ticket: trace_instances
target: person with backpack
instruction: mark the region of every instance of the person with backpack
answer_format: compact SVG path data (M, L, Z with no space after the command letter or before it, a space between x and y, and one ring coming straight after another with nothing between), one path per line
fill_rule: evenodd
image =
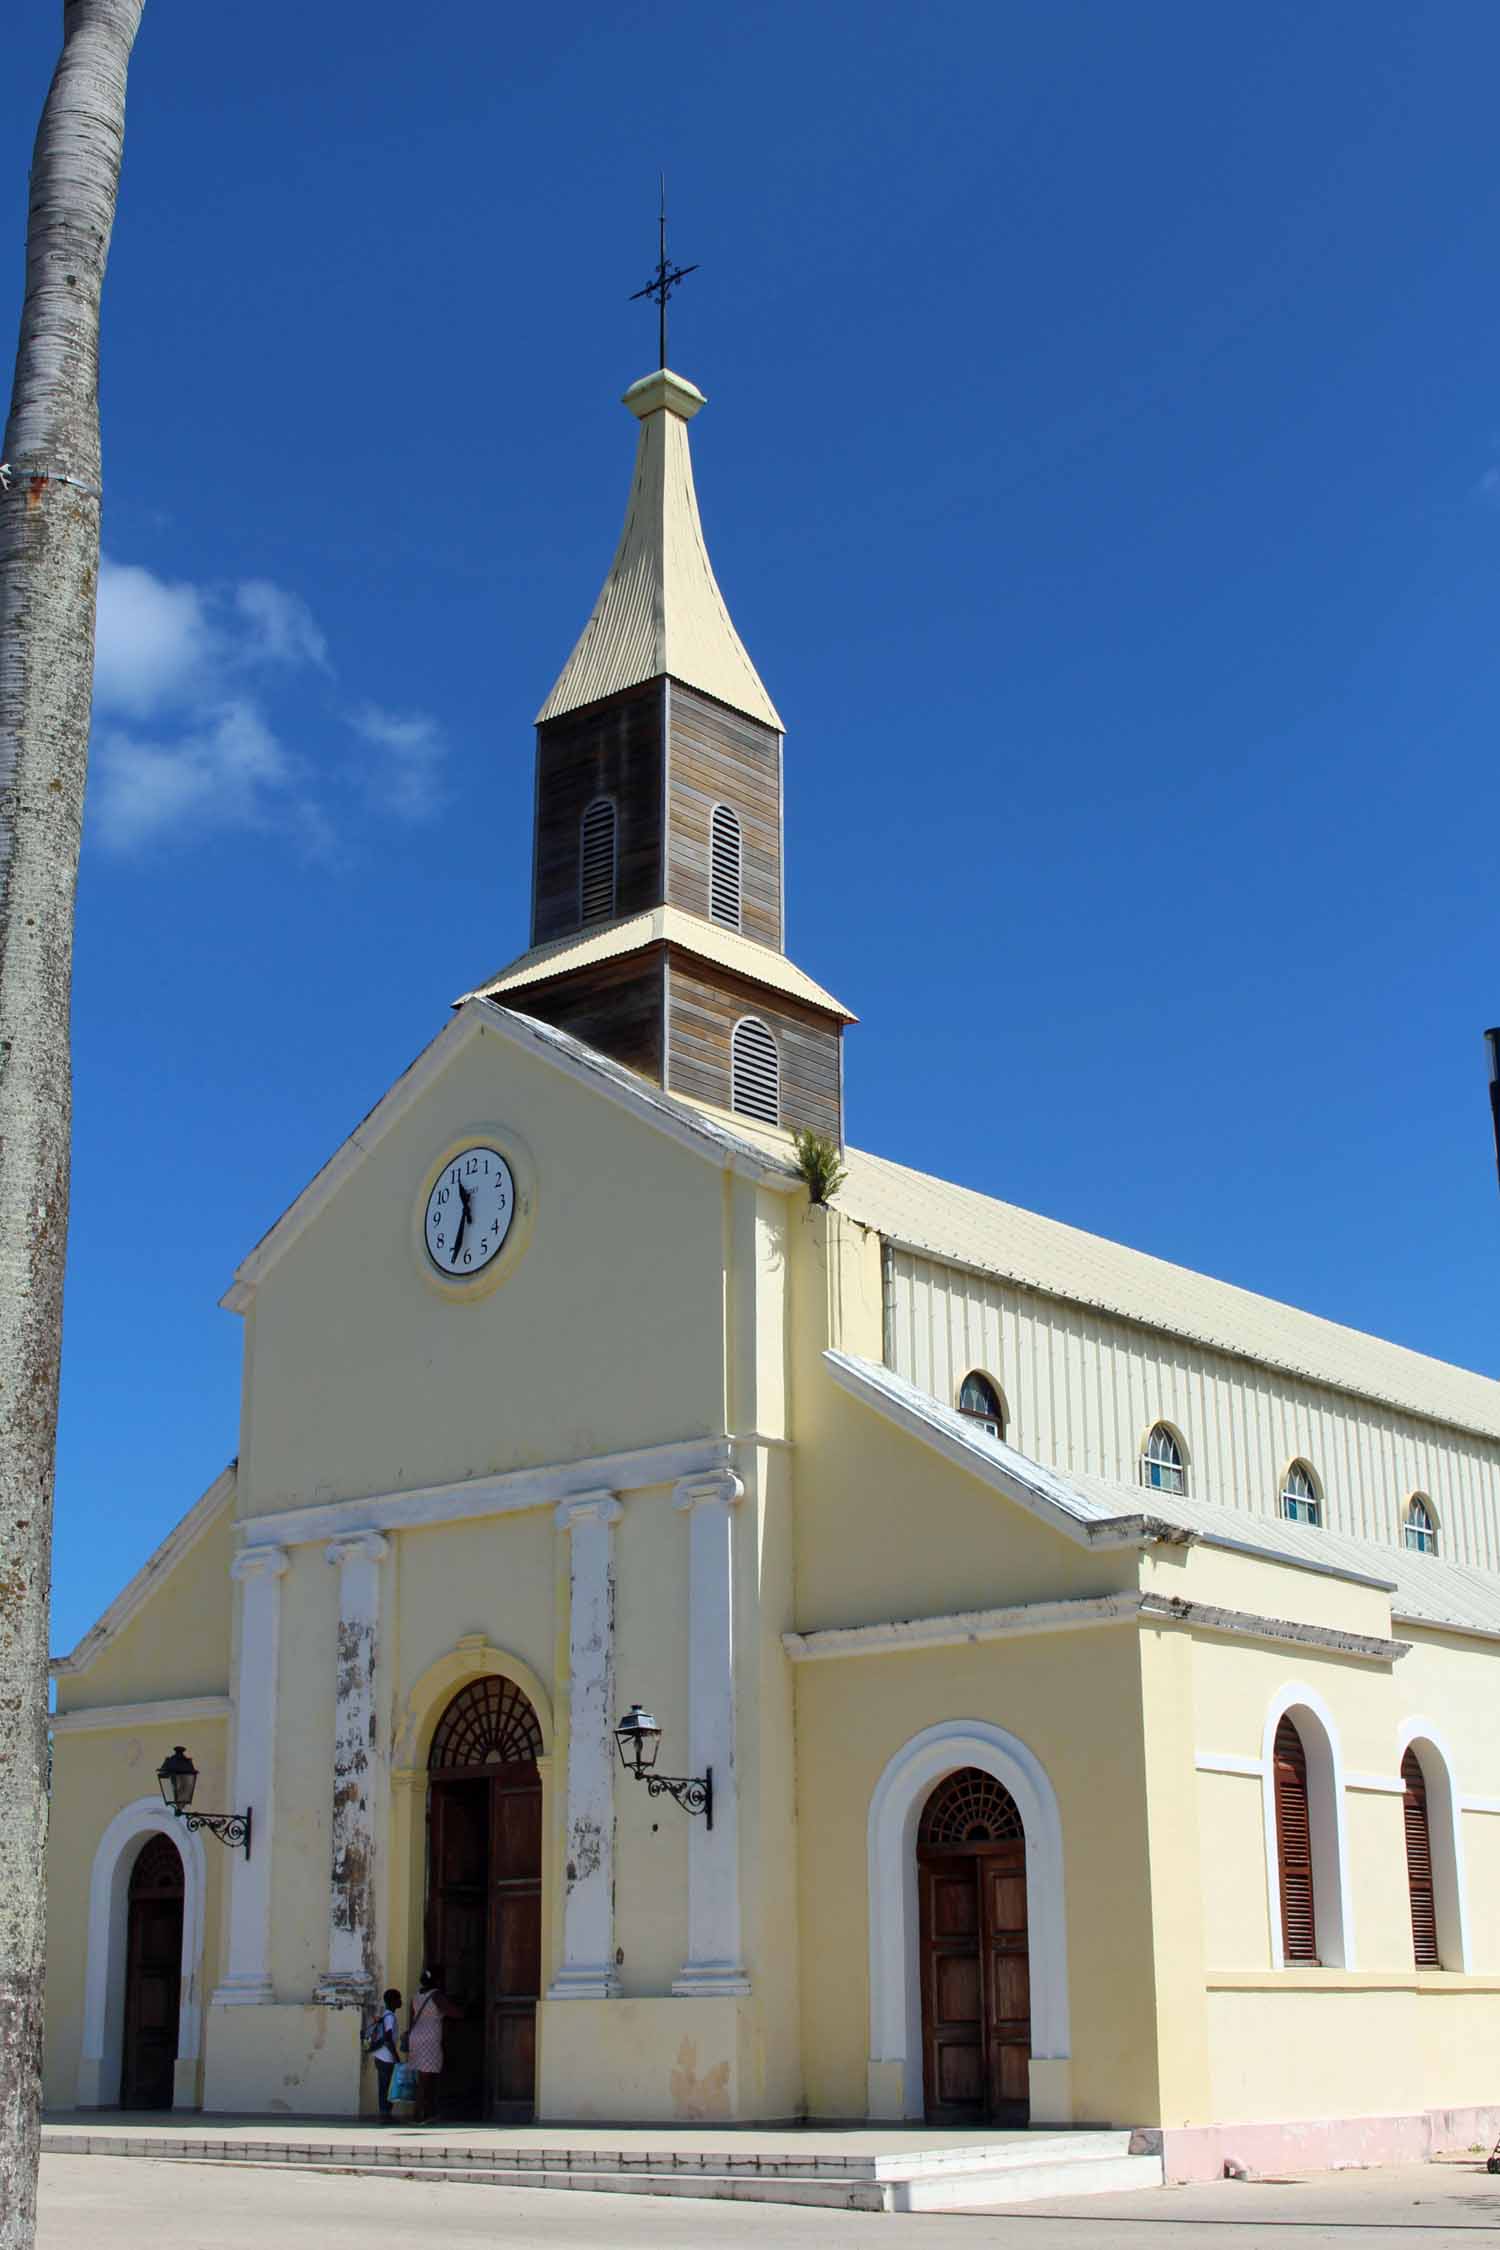
M393 2114L390 2090L391 2078L399 2058L400 2038L398 2011L403 2003L399 1989L389 1988L383 1993L382 2010L366 2032L365 2047L374 2062L377 2079L380 2114L383 2120L389 2120Z

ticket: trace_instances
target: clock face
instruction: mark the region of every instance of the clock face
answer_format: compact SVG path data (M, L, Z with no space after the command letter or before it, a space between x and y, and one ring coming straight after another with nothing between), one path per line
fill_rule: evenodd
M474 1144L447 1162L429 1194L424 1221L425 1244L433 1264L446 1278L460 1280L475 1278L492 1262L506 1239L514 1216L515 1192L510 1166L496 1149Z

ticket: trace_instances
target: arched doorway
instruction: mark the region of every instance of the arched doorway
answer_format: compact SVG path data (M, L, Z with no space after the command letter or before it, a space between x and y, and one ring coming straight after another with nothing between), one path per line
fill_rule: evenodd
M125 2109L164 2110L172 2108L178 2044L185 1885L183 1863L172 1840L158 1833L146 1841L134 1863L129 1879L120 2104Z
M471 1682L452 1698L438 1724L429 1754L426 1950L428 1962L441 1968L446 1994L463 2012L445 2025L441 2104L444 2115L521 2122L534 2114L536 2005L540 1986L541 1845L540 1724L528 1699L512 1681L495 1674Z
M917 1834L924 2105L927 2121L946 2125L1025 2124L1028 2118L1031 2042L1025 1839L1021 1816L1012 1797L992 1774L968 1766L945 1777L931 1793L923 1810Z

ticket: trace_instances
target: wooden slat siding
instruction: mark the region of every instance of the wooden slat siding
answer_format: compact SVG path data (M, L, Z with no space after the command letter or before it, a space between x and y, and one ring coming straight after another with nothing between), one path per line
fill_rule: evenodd
M1294 1722L1287 1716L1278 1726L1274 1747L1274 1776L1278 1864L1282 1925L1282 1952L1285 1963L1318 1964L1305 1751Z
M614 799L618 818L618 872L616 912L621 917L656 906L662 899L660 842L663 684L659 679L538 728L537 831L534 876L532 943L544 943L579 929L580 820L585 809L597 797Z
M709 916L710 817L715 803L728 804L740 820L743 842L741 925L747 935L780 949L782 943L781 790L781 739L774 731L673 680L670 705L668 901L705 918Z
M1401 1772L1404 1785L1404 1816L1405 1842L1415 1965L1419 1967L1440 1967L1425 1777L1416 1751L1410 1748L1403 1758Z
M757 1016L776 1037L780 1059L782 1124L790 1128L807 1126L841 1143L839 1050L842 1026L818 1011L669 948L668 995L669 1089L731 1110L731 1037L734 1024L745 1014Z
M579 970L543 985L531 986L514 996L514 1003L525 1013L563 1029L604 1054L660 1084L663 1047L663 947L655 946L638 953Z

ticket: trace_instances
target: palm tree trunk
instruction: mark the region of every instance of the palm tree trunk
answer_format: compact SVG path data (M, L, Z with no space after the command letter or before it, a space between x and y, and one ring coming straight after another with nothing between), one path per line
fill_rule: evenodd
M0 2250L28 2250L34 2239L44 1984L47 1664L52 1500L68 1200L71 1097L69 1026L74 907L91 707L101 476L97 391L99 311L121 166L127 67L145 0L64 0L62 53L40 121L30 180L25 291L14 389L0 472Z

